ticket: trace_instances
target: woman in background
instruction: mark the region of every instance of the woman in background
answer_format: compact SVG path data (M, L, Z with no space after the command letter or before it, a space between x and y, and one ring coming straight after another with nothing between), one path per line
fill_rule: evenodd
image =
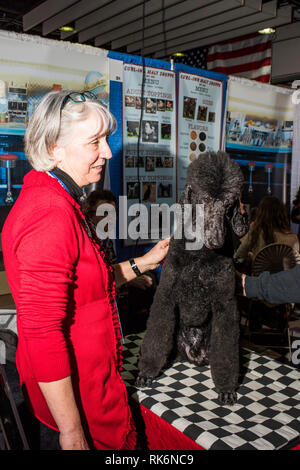
M254 256L263 248L267 245L273 243L280 243L288 245L297 251L299 251L299 243L297 235L291 232L289 220L286 209L282 201L273 196L265 196L260 202L257 209L255 220L251 226L249 232L244 238L241 244L234 255L234 260L239 263L243 263L250 264Z

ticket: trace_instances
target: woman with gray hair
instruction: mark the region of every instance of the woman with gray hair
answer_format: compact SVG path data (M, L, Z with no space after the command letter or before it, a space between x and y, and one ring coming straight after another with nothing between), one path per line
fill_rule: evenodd
M105 162L112 157L106 137L114 130L115 120L108 110L89 92L51 92L43 97L31 119L25 135L25 150L33 169L26 174L20 195L6 220L2 234L4 258L8 280L17 308L17 321L19 338L16 359L23 391L35 416L43 423L59 432L59 441L62 449L135 449L136 435L127 399L126 389L120 375L121 355L120 327L114 300L115 286L131 280L141 273L156 268L167 252L169 240L160 241L144 256L109 267L97 236L81 211L82 187L100 180Z

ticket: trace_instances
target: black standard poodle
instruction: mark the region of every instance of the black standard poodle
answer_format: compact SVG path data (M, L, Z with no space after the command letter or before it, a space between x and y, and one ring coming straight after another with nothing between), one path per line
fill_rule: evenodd
M231 405L236 402L239 370L239 317L235 295L235 272L232 258L234 237L239 238L245 235L249 228L246 214L241 213L239 200L243 183L243 175L238 165L224 152L208 152L201 155L191 163L187 170L187 182L179 202L183 213L187 204L193 208L191 225L195 227L195 208L201 206L204 212L204 222L202 226L202 242L196 248L190 242L191 227L187 231L185 225L182 238L172 235L169 251L163 266L160 282L153 301L141 350L138 364L139 372L136 382L137 387L149 386L154 378L158 376L171 360L187 360L197 365L210 364L212 378L221 403Z

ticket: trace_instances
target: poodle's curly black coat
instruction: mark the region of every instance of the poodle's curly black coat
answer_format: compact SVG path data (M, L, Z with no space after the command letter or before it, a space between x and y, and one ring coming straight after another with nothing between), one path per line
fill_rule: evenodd
M224 152L209 152L199 156L187 169L187 183L179 201L181 205L188 204L204 204L204 241L202 249L188 250L185 237L178 239L172 236L168 253L163 267L160 282L151 309L138 363L139 373L136 383L139 387L149 385L154 377L158 376L176 352L176 359L187 360L198 365L210 363L212 377L221 403L232 404L236 401L236 389L238 384L239 364L239 318L235 296L235 273L232 257L232 252L228 252L228 238L232 230L240 238L248 231L248 220L240 211L239 198L242 190L243 176L239 166Z

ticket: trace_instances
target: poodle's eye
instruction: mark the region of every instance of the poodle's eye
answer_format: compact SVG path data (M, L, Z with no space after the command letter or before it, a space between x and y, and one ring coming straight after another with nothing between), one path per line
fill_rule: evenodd
M202 200L204 203L208 203L209 202L209 198L207 197L203 197Z

